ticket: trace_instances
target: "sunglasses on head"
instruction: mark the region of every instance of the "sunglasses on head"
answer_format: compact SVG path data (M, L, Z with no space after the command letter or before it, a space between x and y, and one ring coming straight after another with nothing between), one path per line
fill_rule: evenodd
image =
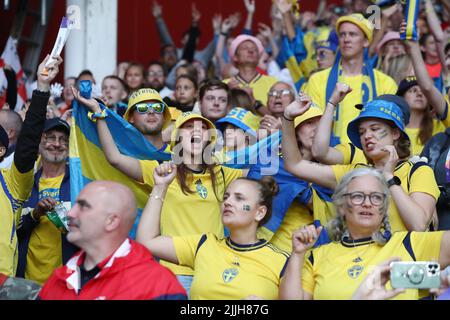
M144 103L139 103L135 105L135 109L138 113L143 114L149 113L149 112L151 108L155 113L163 113L165 108L165 104L160 102L142 102Z

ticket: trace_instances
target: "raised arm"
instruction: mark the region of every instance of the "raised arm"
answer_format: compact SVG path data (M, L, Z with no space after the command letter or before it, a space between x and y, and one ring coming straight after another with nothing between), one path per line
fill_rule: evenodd
M134 158L121 154L113 138L105 120L103 119L97 119L97 129L101 145L107 161L114 167L136 181L143 182L143 176L140 164L138 160ZM94 113L98 113L102 112L100 105L96 100L92 98L88 100L81 96L78 90L72 87L72 91L76 100L78 101L92 112Z
M343 83L337 83L332 95L327 103L324 113L319 122L312 147L311 151L314 159L321 163L330 165L337 164L342 164L344 160L343 154L335 148L329 146L335 109L338 104L342 102L345 98L352 90L349 86Z
M157 1L153 1L152 8L152 13L155 19L156 24L161 43L163 45L175 45L164 20L162 16L162 7Z
M271 28L267 25L259 22L258 27L259 31L268 41L269 42L272 49L272 53L271 60L275 60L279 53L279 49L277 43L276 45L274 34L273 35Z
M446 38L443 31L441 27L440 21L435 11L433 4L430 0L425 0L425 8L427 20L430 30L434 37L436 41L437 48L442 66L442 68L444 75L447 75L449 71L446 67L445 60L445 55L444 51L446 44Z
M281 280L279 292L279 298L283 300L312 300L312 295L302 289L302 274L304 269L303 266L305 262L305 254L314 244L318 238L320 233L323 228L322 226L316 229L315 225L310 225L294 232L292 236L292 247L293 249L284 275Z
M301 179L312 182L325 187L332 188L336 187L336 180L332 168L329 166L323 165L305 160L303 160L299 149L298 149L294 125L294 121L295 117L300 116L308 110L311 104L311 98L303 95L285 108L285 110L282 119L282 151L286 170Z
M252 29L253 21L254 14L256 9L255 4L255 0L244 0L244 2L247 12L247 16L246 21L244 27L244 29L246 33L250 32L250 34L252 33Z
M172 163L164 163L157 167L154 172L154 176L155 184L144 209L137 230L136 241L140 242L156 256L167 261L178 264L178 260L172 238L170 237L160 235L160 216L164 200L169 186L176 176L176 166Z
M445 114L446 108L446 102L443 96L435 86L433 81L430 76L426 68L418 42L405 40L406 49L412 61L418 84L429 102L434 108L439 116L441 117ZM400 32L402 32L405 27L406 29L406 23L403 21Z
M45 65L51 56L47 55L45 59L39 66L37 74L37 89L33 93L31 104L26 114L22 129L19 135L14 156L14 164L20 173L26 173L33 169L36 159L37 161L39 145L44 128L46 118L47 104L50 97L50 84L59 72L59 66L63 61L61 57L56 57L56 60L49 67L45 68Z
M285 26L288 38L291 42L295 37L295 33L296 35L294 24L292 20L291 7L292 9L292 3L287 1L288 0L276 0L275 3L283 18L283 22Z
M376 48L379 43L382 39L386 31L389 21L394 14L401 8L398 4L393 5L393 6L386 8L381 11L381 17L380 26L375 28L374 30L373 39L369 47L369 55L371 56L375 55ZM371 13L373 12L368 12Z
M195 52L197 47L197 40L200 34L200 32L199 27L198 27L201 16L200 12L196 7L195 3L192 3L192 22L191 27L189 31L188 40L184 48L183 52L182 59L188 61L186 62L192 63L194 59Z

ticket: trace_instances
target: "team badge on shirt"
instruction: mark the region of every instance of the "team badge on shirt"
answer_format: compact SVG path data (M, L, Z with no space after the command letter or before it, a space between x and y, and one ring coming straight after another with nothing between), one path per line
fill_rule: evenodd
M230 269L225 269L222 275L223 281L226 283L230 283L239 273L238 269L234 268Z
M347 270L349 276L353 279L355 279L362 273L363 267L358 265L354 265L354 266Z
M199 178L196 183L196 188L197 192L202 199L206 199L208 194L208 192L205 186L203 186L201 181Z

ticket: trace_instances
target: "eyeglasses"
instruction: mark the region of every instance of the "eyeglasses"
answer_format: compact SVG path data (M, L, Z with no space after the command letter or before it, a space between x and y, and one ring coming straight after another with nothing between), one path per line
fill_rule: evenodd
M135 105L135 108L137 112L141 114L145 114L149 113L150 109L154 110L152 111L159 114L164 112L165 106L165 104L160 102L155 102L153 103L139 103Z
M69 144L69 140L68 138L63 136L57 137L53 135L45 135L44 138L45 142L48 143L56 143L57 141L62 145L67 145Z
M289 96L291 95L291 91L287 89L283 89L285 90L272 90L268 92L269 97L276 97L281 95L282 96Z
M377 192L369 193L371 194L366 194L362 192L354 192L350 193L347 193L343 195L346 196L350 197L350 202L354 205L362 205L365 201L367 196L369 199L372 205L377 206L378 206L382 205L386 197L386 195L382 193Z

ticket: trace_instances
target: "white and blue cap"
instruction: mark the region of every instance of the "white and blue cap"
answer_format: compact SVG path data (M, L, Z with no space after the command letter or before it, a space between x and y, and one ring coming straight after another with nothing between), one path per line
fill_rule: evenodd
M401 132L405 138L409 140L409 138L405 130L404 120L403 113L400 107L395 103L384 100L372 100L364 105L359 116L349 123L347 129L347 133L350 140L354 145L360 149L363 149L361 143L359 131L359 125L360 121L369 118L374 118L387 120L393 123Z
M225 117L215 122L216 127L222 132L225 128L226 124L231 124L256 137L257 133L256 132L259 127L259 117L247 110L242 108L236 107L231 110Z

